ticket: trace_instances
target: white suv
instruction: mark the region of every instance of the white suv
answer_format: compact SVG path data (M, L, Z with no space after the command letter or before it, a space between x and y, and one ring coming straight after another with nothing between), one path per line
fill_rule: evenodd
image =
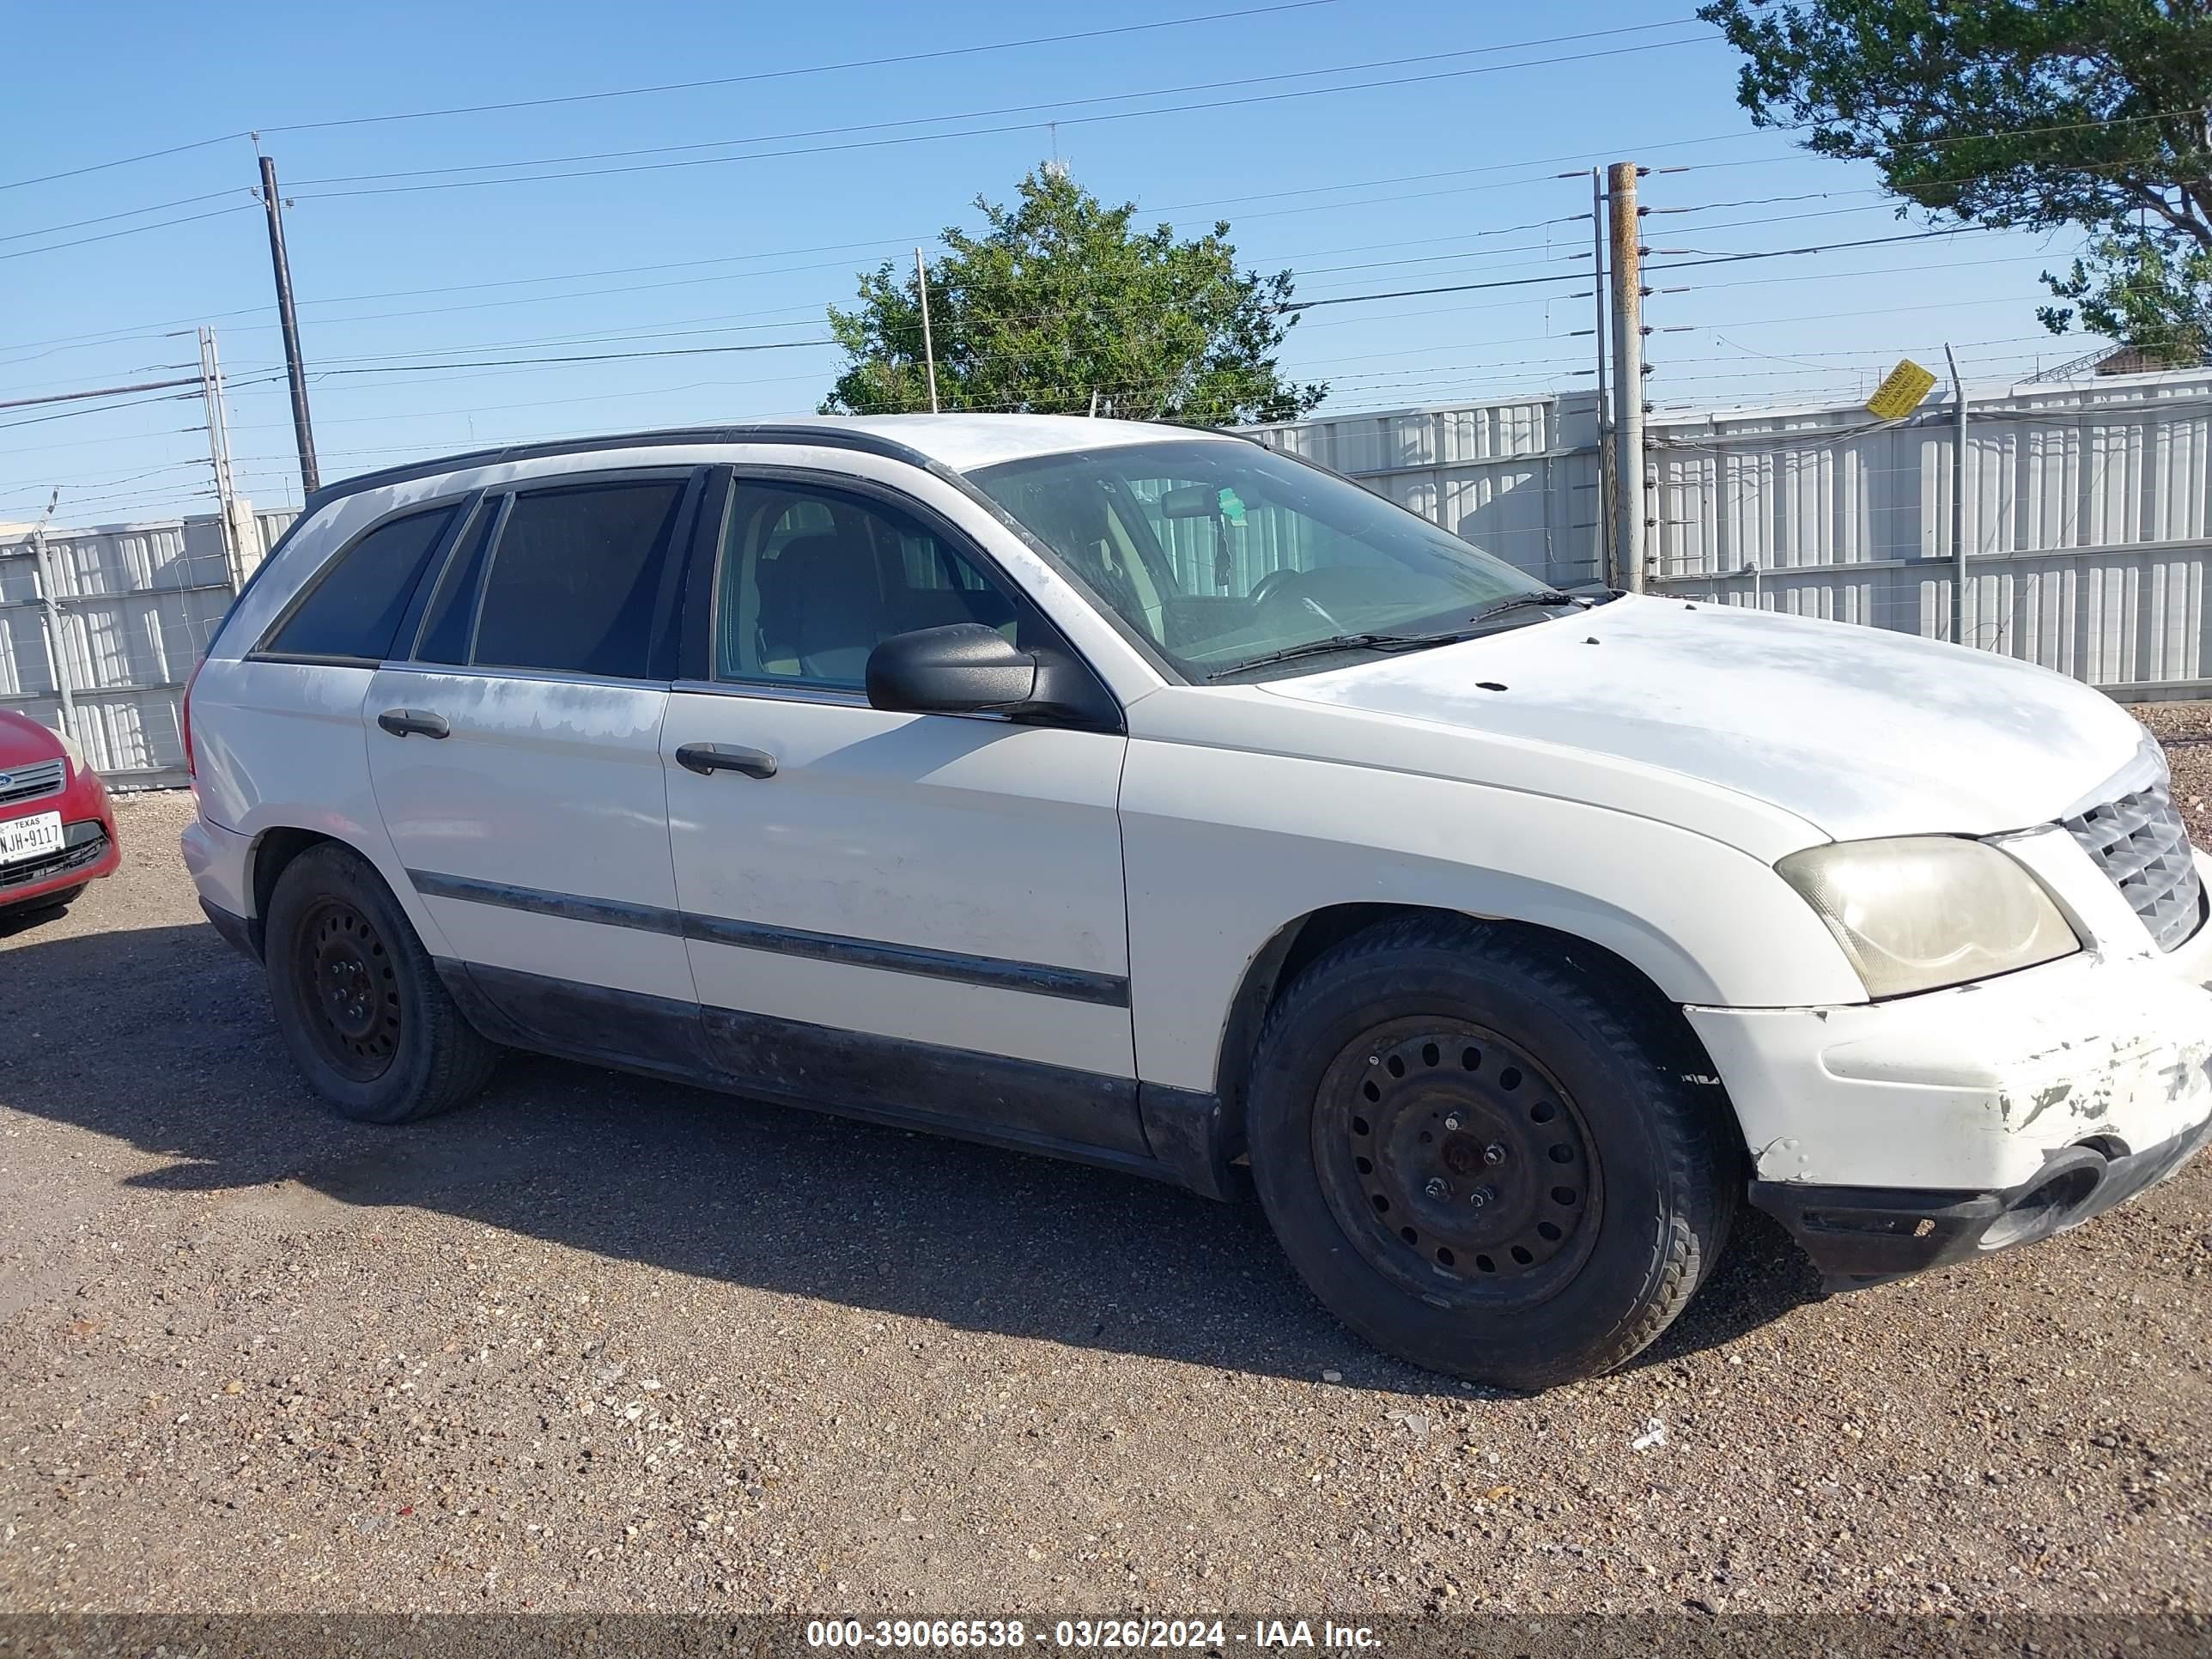
M2069 1227L2173 1171L2212 1132L2212 953L2202 875L2140 726L2096 692L2033 666L1880 631L1648 597L1562 594L1340 477L1231 434L1051 416L904 416L651 434L464 455L322 489L234 607L188 697L198 815L184 849L211 920L265 967L278 1022L300 1067L342 1113L393 1123L461 1103L511 1045L1071 1158L1229 1196L1249 1176L1294 1263L1327 1306L1378 1346L1443 1371L1534 1388L1621 1364L1665 1328L1709 1272L1740 1200L1778 1215L1838 1286L1887 1279Z

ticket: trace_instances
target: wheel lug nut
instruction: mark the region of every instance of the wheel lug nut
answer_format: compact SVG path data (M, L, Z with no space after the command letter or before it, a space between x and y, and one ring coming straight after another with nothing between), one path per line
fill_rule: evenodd
M1469 1196L1470 1206L1479 1210L1495 1200L1498 1195L1494 1188L1486 1185L1476 1188Z
M1425 1189L1428 1196L1434 1198L1444 1198L1449 1195L1449 1185L1442 1176L1430 1178Z
M1462 1126L1462 1121L1456 1113L1447 1115L1443 1121L1443 1126L1447 1131L1458 1131Z
M1506 1150L1502 1144L1493 1143L1486 1147L1483 1154L1484 1161L1488 1165L1495 1166L1502 1164L1507 1157Z

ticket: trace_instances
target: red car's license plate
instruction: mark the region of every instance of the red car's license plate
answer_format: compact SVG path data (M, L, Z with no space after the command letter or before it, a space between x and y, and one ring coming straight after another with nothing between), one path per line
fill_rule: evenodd
M0 864L21 862L60 851L64 844L59 812L48 812L19 819L0 821Z

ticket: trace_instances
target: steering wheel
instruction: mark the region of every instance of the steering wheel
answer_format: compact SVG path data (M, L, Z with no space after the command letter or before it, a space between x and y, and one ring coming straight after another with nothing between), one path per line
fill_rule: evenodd
M1279 598L1289 597L1292 586L1313 573L1286 565L1267 573L1251 589L1249 599L1256 606L1264 605Z

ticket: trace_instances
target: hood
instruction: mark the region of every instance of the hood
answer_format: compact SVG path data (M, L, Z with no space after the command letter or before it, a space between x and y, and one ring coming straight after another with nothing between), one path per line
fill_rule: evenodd
M1879 629L1632 594L1588 611L1474 641L1263 684L1279 696L1567 748L1668 769L1794 812L1838 841L1919 833L1986 834L2048 823L2071 810L2133 761L2148 738L2140 723L2095 690L2031 664Z
M59 739L51 730L28 717L9 710L0 710L0 770L61 757L65 752Z

